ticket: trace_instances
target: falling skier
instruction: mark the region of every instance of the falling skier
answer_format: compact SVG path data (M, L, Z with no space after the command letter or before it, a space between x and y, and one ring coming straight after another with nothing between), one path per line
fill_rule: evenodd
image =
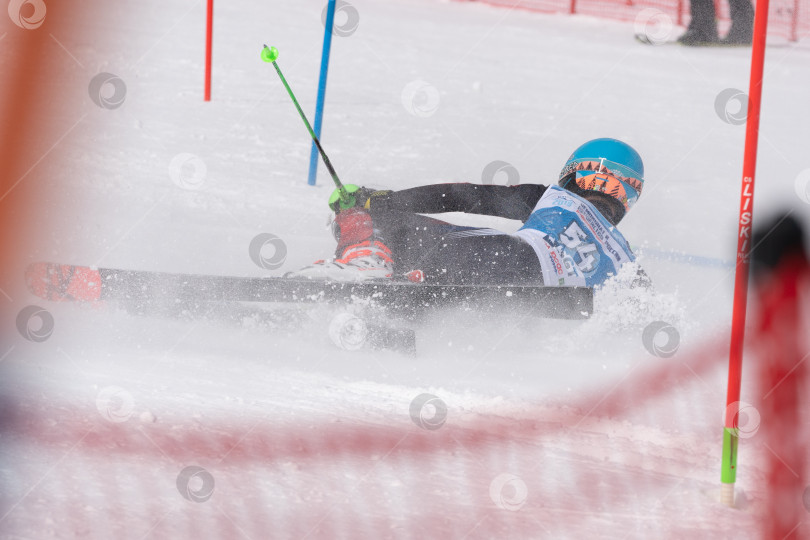
M461 285L486 284L596 287L615 274L621 266L635 260L629 244L615 227L640 196L643 184L643 164L638 152L618 139L602 138L586 142L574 151L562 169L557 186L526 184L514 186L479 185L462 183L429 185L398 191L376 191L365 187L345 186L357 202L352 208L341 208L337 189L330 199L330 206L336 213L332 228L338 243L334 259L319 261L287 276L340 281L405 278L418 282ZM423 215L444 212L462 212L502 217L523 221L523 225L514 235L488 228L461 227ZM648 279L640 272L642 283Z
M184 309L207 302L345 302L364 297L404 311L448 302L482 306L502 297L501 286L511 287L509 305L519 306L542 298L549 317L583 318L593 311L592 289L635 260L628 244L615 227L638 198L643 186L643 165L638 153L625 143L614 139L595 139L576 149L561 171L558 186L531 185L503 186L463 184L430 185L394 192L343 185L330 199L330 206L336 213L333 230L338 241L335 259L317 262L287 276L296 279L178 274L34 262L25 271L30 292L46 300L88 302L120 300L147 314L152 306ZM457 226L422 214L459 211L521 220L523 226L513 234L487 228ZM650 283L641 270L628 267L628 275L637 277L640 284ZM409 282L424 282L423 287Z

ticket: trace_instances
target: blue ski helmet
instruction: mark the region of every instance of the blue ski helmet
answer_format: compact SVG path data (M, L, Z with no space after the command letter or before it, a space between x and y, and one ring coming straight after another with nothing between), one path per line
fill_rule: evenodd
M643 183L644 166L640 155L629 145L619 140L611 138L599 138L584 143L572 153L559 175L559 185L565 189L573 180L581 190L603 192L622 203L626 211L630 209L641 194Z

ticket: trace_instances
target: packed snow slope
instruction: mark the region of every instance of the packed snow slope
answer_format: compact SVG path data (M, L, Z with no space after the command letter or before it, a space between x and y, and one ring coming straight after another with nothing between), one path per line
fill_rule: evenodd
M336 23L357 28L333 39L322 142L343 182L396 190L435 182L481 182L485 166L498 159L513 165L522 183L553 184L570 151L588 139L607 136L626 140L642 154L647 169L643 196L619 227L655 283L656 293L627 293L619 283L596 293L596 312L589 321L543 320L525 313L448 310L427 315L416 327L418 354L412 358L393 351L345 351L334 347L325 331L334 309L286 306L268 322L266 314L183 318L141 317L115 306L54 305L32 298L14 298L17 308L36 302L54 315L54 333L40 344L15 336L0 367L4 418L0 527L7 538L316 537L520 537L552 538L752 537L760 478L755 438L741 444L739 486L749 492L749 504L733 511L716 503L725 390L722 351L728 336L745 127L726 121L740 103L717 104L717 96L730 87L747 91L751 50L639 45L632 24L432 0L355 1ZM322 2L223 2L216 4L212 102L202 102L205 3L179 0L154 3L87 1L94 23L74 14L81 33L54 36L54 52L44 59L62 90L53 119L64 135L28 178L51 193L41 204L50 234L33 248L30 259L154 271L276 277L333 253L326 201L333 187L322 165L316 188L305 184L312 142L273 68L259 59L263 43L280 49L278 63L310 119L314 110L323 34ZM805 217L810 108L806 104L810 50L801 43L767 51L756 196L755 221L783 207ZM673 358L654 357L641 342L644 327L661 319L679 330L680 349ZM282 267L268 271L252 262L247 246L261 232L282 238L288 253ZM127 85L121 107L99 108L88 95L90 80L106 71ZM216 482L212 499L193 503L179 494L184 466L201 466ZM436 430L420 428L410 406L422 392L436 396L447 409L446 423ZM671 387L651 396L639 375L692 359L693 374L674 379ZM447 215L452 222L516 230L518 223L494 218ZM600 396L625 395L625 407L600 413ZM17 27L4 20L7 50L12 55ZM707 361L697 353L719 342L719 352ZM506 183L505 171L491 181Z

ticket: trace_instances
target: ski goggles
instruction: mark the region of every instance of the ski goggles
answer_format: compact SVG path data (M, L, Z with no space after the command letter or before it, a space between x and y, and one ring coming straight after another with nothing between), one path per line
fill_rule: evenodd
M643 182L635 171L623 165L606 160L587 160L569 164L561 173L561 179L568 177L573 179L582 190L602 192L620 201L624 205L625 210L629 210L639 197L643 186Z

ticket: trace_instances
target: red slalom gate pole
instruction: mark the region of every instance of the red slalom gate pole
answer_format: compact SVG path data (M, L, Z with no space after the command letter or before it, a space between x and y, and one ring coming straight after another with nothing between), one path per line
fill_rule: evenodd
M206 35L205 83L204 86L204 101L211 101L211 75L212 53L212 42L213 20L213 0L207 0L207 12Z
M749 276L749 263L751 243L753 200L760 116L762 86L767 29L769 0L757 0L756 5L747 116L744 163L743 169L734 293L726 406L724 423L721 478L721 502L729 506L734 506L734 487L736 480L738 445L738 415L740 408L740 394L742 371L742 361Z

